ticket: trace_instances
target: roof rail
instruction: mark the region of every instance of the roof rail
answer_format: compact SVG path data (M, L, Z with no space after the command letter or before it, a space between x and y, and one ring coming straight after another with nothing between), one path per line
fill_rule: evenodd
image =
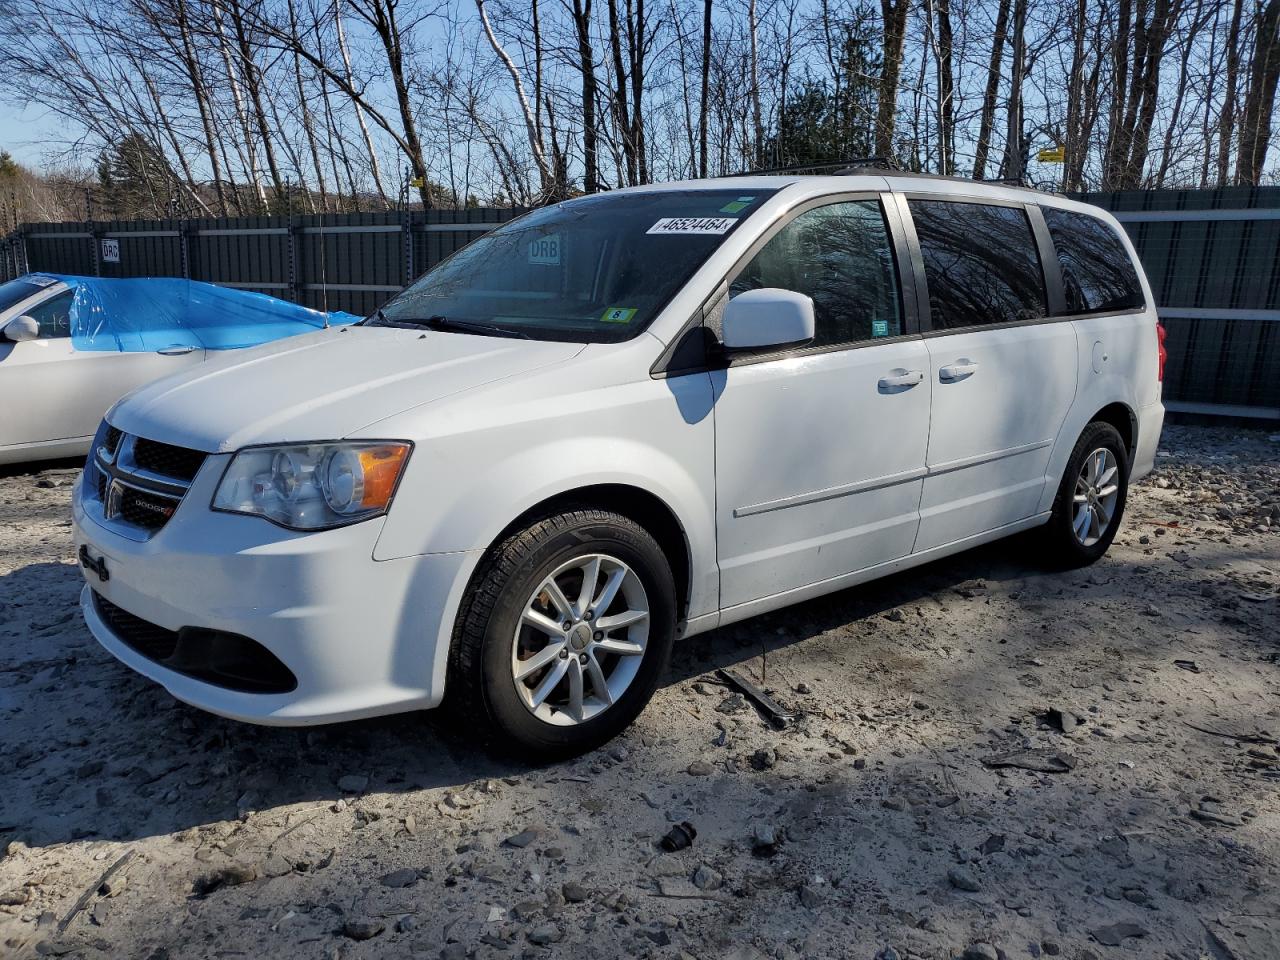
M852 175L868 169L895 171L899 168L891 157L873 156L840 161L805 164L798 164L769 168L759 168L742 171L728 175L734 177L777 175Z

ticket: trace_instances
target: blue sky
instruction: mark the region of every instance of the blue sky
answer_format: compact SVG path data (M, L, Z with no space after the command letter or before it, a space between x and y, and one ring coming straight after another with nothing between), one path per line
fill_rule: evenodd
M27 166L37 167L41 164L48 149L46 145L49 139L55 136L58 124L56 118L49 116L43 108L36 106L24 106L0 98L0 150L8 151L15 159Z

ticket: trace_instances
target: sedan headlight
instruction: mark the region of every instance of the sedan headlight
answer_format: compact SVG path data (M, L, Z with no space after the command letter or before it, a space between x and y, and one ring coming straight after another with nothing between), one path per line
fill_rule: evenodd
M212 504L214 510L260 516L294 530L317 530L350 524L386 513L412 446L403 442L327 442L243 449L236 454L221 480Z

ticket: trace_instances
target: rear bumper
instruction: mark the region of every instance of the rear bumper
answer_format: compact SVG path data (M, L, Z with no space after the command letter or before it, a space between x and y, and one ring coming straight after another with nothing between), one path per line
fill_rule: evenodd
M148 542L124 539L85 513L78 488L74 501L74 539L95 560L102 558L109 579L87 570L81 605L87 626L101 645L129 667L163 685L174 697L208 711L242 721L279 726L322 723L437 706L443 694L443 667L455 606L478 557L471 553L434 554L378 562L371 557L383 520L310 534L290 533L259 519L212 513L199 477L173 519ZM119 609L167 632L197 627L249 637L276 657L296 677L296 688L284 693L246 692L203 681L147 657L113 630L93 603L94 590Z
M1161 433L1165 411L1161 401L1140 408L1138 412L1137 441L1132 458L1130 481L1135 482L1149 474L1154 468L1154 461Z

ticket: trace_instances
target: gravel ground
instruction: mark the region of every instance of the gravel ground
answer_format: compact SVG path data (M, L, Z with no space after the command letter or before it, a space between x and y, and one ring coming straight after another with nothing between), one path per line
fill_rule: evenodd
M188 709L105 654L81 625L67 512L73 469L0 476L0 957L374 957L1021 958L1280 958L1280 667L1280 440L1239 430L1169 427L1156 473L1134 490L1122 532L1105 560L1082 572L1042 573L1027 542L1002 543L684 643L654 703L622 739L578 761L538 769L484 756L432 719L414 715L308 730L253 728ZM778 731L715 678L726 667L767 686L800 718ZM657 842L677 822L697 828L690 848L665 853Z

